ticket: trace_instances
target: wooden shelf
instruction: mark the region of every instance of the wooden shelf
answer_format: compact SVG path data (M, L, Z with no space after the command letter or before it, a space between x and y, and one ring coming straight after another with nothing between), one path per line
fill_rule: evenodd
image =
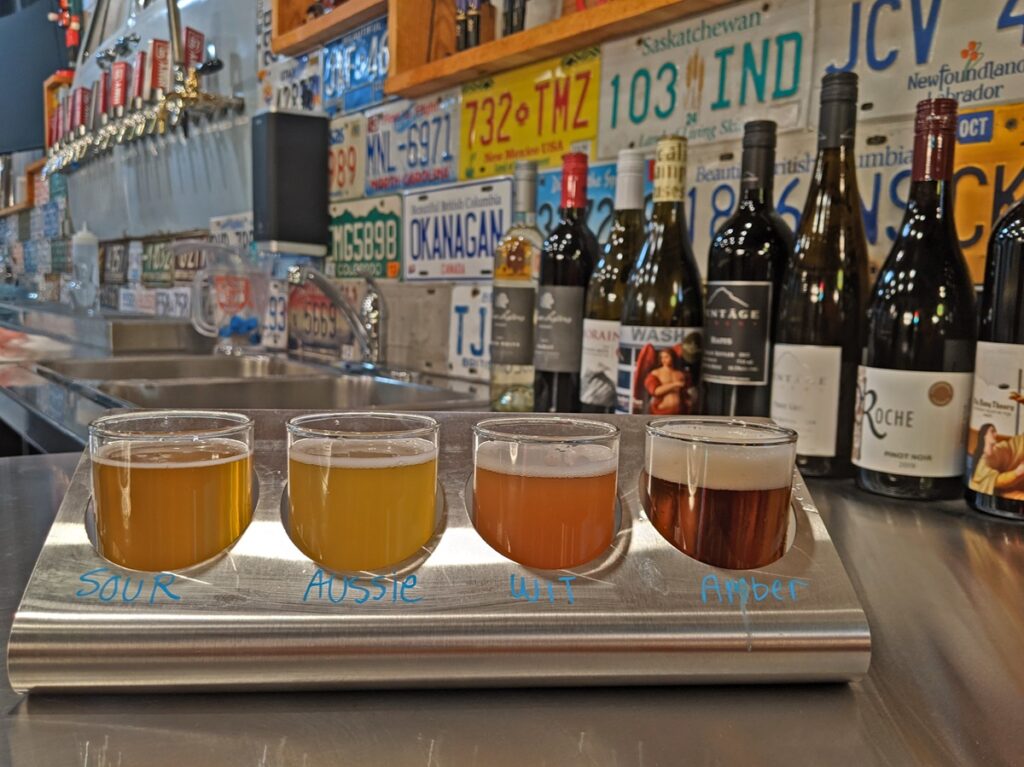
M57 95L60 88L72 86L73 74L67 70L60 70L49 77L43 83L44 122L43 129L45 141L45 146L48 150L50 143L50 137L49 128L51 115L58 105Z
M388 93L406 96L419 96L558 55L565 54L691 15L729 4L732 0L612 0L604 4L564 16L554 21L446 57L409 67L392 51L391 70L385 89ZM408 31L403 18L397 18L397 30L389 29L391 45L396 47L404 31ZM392 0L392 14L389 18L389 25L395 25L395 10L401 11L408 0Z
M311 21L305 21L305 11L314 0L273 0L272 35L271 46L274 53L295 56L304 54L333 40L354 28L387 13L387 0L347 0L333 10Z
M30 210L33 206L33 202L26 202L0 209L0 218L10 216L25 211Z

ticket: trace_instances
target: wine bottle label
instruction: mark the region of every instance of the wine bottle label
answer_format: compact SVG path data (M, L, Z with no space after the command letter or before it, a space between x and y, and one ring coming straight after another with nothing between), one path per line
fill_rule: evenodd
M589 405L614 408L616 404L616 390L618 374L618 360L620 336L620 325L619 321L586 319L583 322L583 332L581 370L581 401Z
M548 286L539 287L534 356L534 366L537 371L548 372L578 373L580 369L584 288L580 286Z
M503 286L495 284L493 295L491 339L491 363L502 365L531 365L533 360L533 319L536 290L531 285L523 286Z
M699 390L702 353L702 328L658 327L623 325L620 332L617 412L629 414L648 414L661 415L694 414L699 412Z
M842 348L837 346L824 346L776 344L774 348L770 416L779 424L798 432L797 453L804 456L835 457L836 451L842 355Z
M767 386L770 338L772 285L769 281L708 281L704 329L706 346L703 363L703 379L711 383Z
M1024 500L1024 368L1024 345L978 341L967 439L966 476L969 487L976 492L1016 500Z
M676 202L684 200L685 190L687 144L684 138L676 137L661 138L656 145L656 157L655 161L653 199L654 203L663 202Z
M963 474L964 462L963 447L968 418L972 380L972 373L895 370L861 366L858 370L857 404L854 423L852 462L861 468L894 474L922 477L954 477Z

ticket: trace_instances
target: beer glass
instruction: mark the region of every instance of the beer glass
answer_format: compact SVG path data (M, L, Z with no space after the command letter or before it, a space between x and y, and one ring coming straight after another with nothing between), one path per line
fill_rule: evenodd
M733 569L750 569L768 565L783 555L790 516L790 501L797 437L796 431L778 426L734 420L717 421L685 418L657 419L647 424L644 465L640 483L641 502L651 522L677 549L709 565Z
M374 570L398 563L416 554L430 538L436 525L436 492L439 424L431 417L388 413L326 413L294 417L288 424L288 487L290 506L288 525L291 538L307 556L328 569L346 571Z
M588 420L545 417L514 417L483 420L474 426L473 512L476 530L495 550L524 566L553 569L581 566L599 556L611 543L614 533L619 431L614 425Z
M113 563L140 571L174 570L198 564L218 554L236 541L251 520L253 423L247 415L224 412L166 410L122 413L101 417L88 427L97 546L101 554Z

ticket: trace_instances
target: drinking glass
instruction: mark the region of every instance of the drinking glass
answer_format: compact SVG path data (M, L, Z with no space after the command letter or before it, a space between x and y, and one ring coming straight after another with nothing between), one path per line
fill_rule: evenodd
M242 534L252 517L252 472L253 422L247 415L226 412L166 410L122 413L100 417L88 427L98 551L107 559L124 567L147 571L175 570L203 562L227 548Z
M430 538L436 525L436 493L438 446L438 423L428 416L387 413L322 413L297 417L288 422L288 488L290 504L288 524L290 537L307 556L328 569L346 571L372 570L394 565L416 554Z
M691 418L670 418L651 421L646 427L645 459L639 490L643 506L654 527L679 550L709 565L733 569L751 569L768 565L783 556L790 515L790 500L796 451L797 432L780 426L736 420L717 421Z
M529 567L556 569L580 566L598 557L611 543L614 533L619 434L618 427L604 422L558 417L516 417L487 419L474 426L473 512L476 530L495 549L508 558Z

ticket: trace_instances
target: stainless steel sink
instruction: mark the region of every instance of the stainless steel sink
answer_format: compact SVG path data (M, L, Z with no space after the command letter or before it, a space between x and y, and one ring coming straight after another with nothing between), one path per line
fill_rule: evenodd
M142 407L261 409L349 409L458 410L487 409L486 393L454 392L446 388L398 381L366 375L324 375L304 377L255 378L232 380L185 381L107 381L96 386L100 391L121 401Z
M108 381L188 379L243 378L247 379L275 376L306 376L323 374L322 368L269 355L229 356L212 355L163 355L129 356L89 359L44 360L37 363L37 369L44 374L50 373L62 378L79 381Z

